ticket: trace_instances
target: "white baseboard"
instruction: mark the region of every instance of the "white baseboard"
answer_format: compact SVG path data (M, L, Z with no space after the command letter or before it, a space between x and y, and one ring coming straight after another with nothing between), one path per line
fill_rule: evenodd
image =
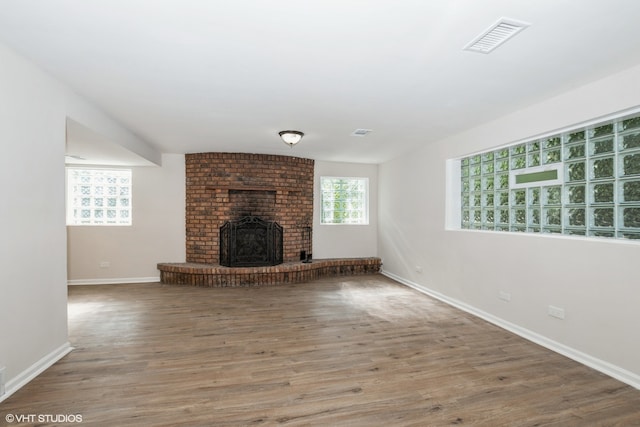
M122 278L95 279L75 279L67 281L67 285L71 286L76 285L94 285L117 284L142 283L151 283L160 282L160 276L153 276L151 277Z
M640 390L640 375L634 373L553 340L476 308L461 301L449 297L441 293L424 286L408 280L389 272L382 270L381 274L398 282L439 300L454 307L483 319L495 325L511 332L519 336L569 358L616 379Z
M0 396L0 403L6 399L59 360L73 350L73 348L68 341L65 344L46 355L21 373L16 377L7 382L5 386L5 393Z

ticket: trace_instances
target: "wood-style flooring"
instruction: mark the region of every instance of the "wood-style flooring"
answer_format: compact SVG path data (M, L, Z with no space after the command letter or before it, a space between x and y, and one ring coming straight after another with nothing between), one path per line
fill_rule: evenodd
M353 426L640 426L640 391L379 275L319 280L311 283L267 287L215 289L154 284L75 286L69 289L69 335L75 350L0 405L0 419L4 422L6 414L81 414L84 426L255 426L268 425Z

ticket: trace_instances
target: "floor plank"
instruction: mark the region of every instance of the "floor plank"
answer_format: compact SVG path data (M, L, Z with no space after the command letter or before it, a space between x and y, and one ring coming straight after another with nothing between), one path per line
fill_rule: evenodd
M0 405L2 420L6 414L82 414L84 426L243 426L268 425L367 426L431 426L458 425L493 426L640 426L640 392L606 376L379 275L319 280L303 284L250 288L204 288L151 284L76 286L69 289L69 318L70 338L75 350Z

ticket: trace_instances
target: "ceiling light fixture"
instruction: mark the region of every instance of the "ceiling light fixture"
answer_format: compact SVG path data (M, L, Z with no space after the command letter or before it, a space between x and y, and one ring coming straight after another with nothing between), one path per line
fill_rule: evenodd
M283 131L280 131L279 134L283 141L285 143L291 147L296 144L301 140L304 135L304 133L299 131L291 130L287 130Z

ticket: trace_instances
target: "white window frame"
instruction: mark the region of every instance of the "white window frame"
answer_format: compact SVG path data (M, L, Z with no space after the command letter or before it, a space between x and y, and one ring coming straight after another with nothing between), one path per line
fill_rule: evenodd
M549 166L549 165L524 168L525 169L510 170L509 174L510 186L511 189L527 188L537 186L546 185L544 186L562 185L564 182L564 171L563 164L554 164ZM534 181L522 183L517 183L517 176L550 171L556 171L557 178L552 180Z
M348 225L369 225L369 179L366 177L355 177L333 176L321 176L320 181L320 225L337 225L341 226ZM360 220L354 221L348 220L345 222L325 222L325 212L324 208L325 204L325 191L323 190L324 184L326 180L338 181L343 180L357 180L359 183L364 185L363 203Z
M68 166L66 170L66 222L68 226L131 226L133 222L132 211L133 174L131 169L125 168L111 168ZM84 171L90 176L86 183L79 182L79 177L73 176L79 171ZM101 183L100 178L108 180L115 179L112 183L107 182ZM88 215L82 218L83 214Z

